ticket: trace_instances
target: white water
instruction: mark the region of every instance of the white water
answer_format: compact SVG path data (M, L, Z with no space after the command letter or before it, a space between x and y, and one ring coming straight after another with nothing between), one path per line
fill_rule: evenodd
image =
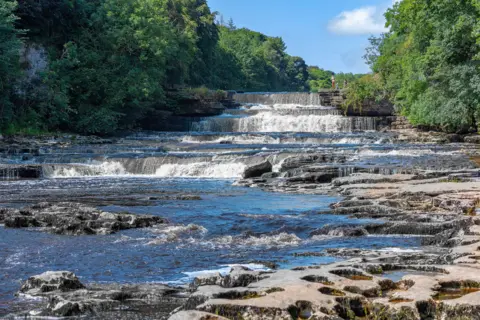
M155 175L159 177L192 177L215 178L237 178L241 176L246 167L246 165L242 163L224 163L198 162L200 163L182 164L166 164L157 169Z
M268 248L275 247L294 246L299 245L303 240L293 233L283 233L285 232L274 235L270 235L250 236L246 237L240 236L231 236L229 235L216 238L203 243L218 248L223 248L232 246L259 247L264 247Z
M264 112L251 117L239 119L238 132L307 132L311 133L318 132L324 132L328 133L339 132L352 132L355 128L351 118L341 116L329 115L320 116L316 115L301 116L279 115L272 112ZM373 126L365 125L365 128L358 128L361 130L374 130Z
M46 171L46 176L50 178L92 177L97 176L133 176L137 175L161 177L187 177L210 178L240 178L247 165L240 162L228 162L224 163L206 162L178 163L173 163L161 164L152 174L144 172L135 173L127 172L124 166L118 162L106 162L96 165L81 165L55 166L52 172Z
M343 132L366 131L372 131L376 129L376 122L375 118L365 117L346 117L339 115L334 115L328 114L324 115L310 114L305 115L301 114L297 115L272 111L265 111L252 116L237 118L216 117L205 119L192 125L192 131L203 132L294 132L317 133L332 133Z
M44 171L48 177L55 178L82 177L89 176L113 176L126 175L127 173L124 167L121 163L117 162L104 162L97 165L84 165L62 166L54 166L53 172Z
M289 93L257 93L235 94L234 98L236 102L247 104L279 105L286 105L309 106L322 106L322 100L321 96L317 93L295 92L291 92Z
M223 143L227 142L233 144L303 144L370 144L391 143L391 139L387 137L350 136L341 136L337 137L333 136L306 136L284 135L278 137L274 137L269 135L251 134L244 134L240 135L188 135L183 137L181 141L184 143L207 144Z
M394 150L382 151L366 149L367 150L360 150L358 153L364 157L368 156L372 157L391 156L399 156L418 157L426 155L438 154L439 155L451 155L457 153L453 151L437 151L429 149L410 149Z
M295 109L307 109L328 110L337 110L331 107L327 107L316 105L309 105L287 104L275 104L271 105L259 104L251 104L253 105L248 105L243 107L244 109L249 110L274 110Z

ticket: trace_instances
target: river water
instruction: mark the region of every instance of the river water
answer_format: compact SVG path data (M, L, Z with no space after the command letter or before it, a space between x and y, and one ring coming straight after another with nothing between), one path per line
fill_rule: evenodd
M327 255L319 257L298 257L297 252L323 252L329 248L353 247L392 250L413 250L421 244L419 238L395 236L350 238L334 236L310 236L310 232L327 224L363 224L371 221L319 213L341 198L334 196L266 192L259 189L233 186L247 166L269 159L277 171L285 158L309 152L321 152L346 157L340 169L345 176L353 166L376 169L388 174L416 169L442 168L448 161L450 166L457 152L457 146L412 145L398 144L392 134L377 131L377 118L346 118L333 109L319 106L283 104L262 105L249 102L239 109L227 110L222 116L194 121L189 132L142 132L123 138L116 144L86 145L69 147L45 146L36 156L9 155L2 158L2 163L40 164L44 166L44 178L34 180L15 179L0 181L0 198L3 206L19 207L41 201L74 201L96 206L107 211L127 211L140 214L153 214L167 218L171 223L154 228L125 231L105 236L60 236L32 230L0 228L0 316L5 315L18 300L14 295L25 278L49 270L67 270L75 272L83 282L116 282L133 283L154 282L180 284L189 282L199 271L227 272L232 264L243 264L255 269L267 269L262 261L276 262L282 269L302 265L329 263L338 259ZM468 161L459 156L454 162L458 168L469 167Z

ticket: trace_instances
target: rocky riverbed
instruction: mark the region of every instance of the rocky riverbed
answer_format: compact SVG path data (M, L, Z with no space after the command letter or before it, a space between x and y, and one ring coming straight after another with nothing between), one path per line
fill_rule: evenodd
M142 133L111 139L66 136L45 138L5 138L1 140L0 190L1 258L0 315L8 319L58 317L108 319L480 319L480 217L480 154L476 137L419 132L396 120L389 130L377 127L393 120L351 119L324 108L294 108L290 105L229 110L228 114L195 122L190 133ZM306 121L297 127L298 118Z
M480 169L471 169L466 171L403 175L355 174L348 177L336 178L322 188L344 195L344 200L334 204L330 210L316 213L320 215L330 213L354 217L382 219L375 223L360 226L330 225L312 231L313 235L358 237L393 234L424 236L425 250L407 250L396 252L382 250L366 250L361 248L333 249L328 252L306 252L302 255L319 256L330 254L348 259L328 265L312 265L284 270L253 271L245 267L233 267L228 274L199 275L187 286L177 288L158 285L117 286L85 286L71 272L48 272L28 279L19 290L19 294L45 298L45 304L36 315L65 316L106 313L106 318L118 311L119 307L135 310L140 303L142 309L155 310L162 307L163 312L145 313L144 317L166 316L175 310L172 319L277 319L350 319L364 317L374 319L438 319L446 317L454 319L477 319L480 312L480 252L480 219L476 217L480 210Z
M431 172L427 174L391 175L365 174L361 173L333 180L326 188L344 195L344 200L332 206L331 213L361 218L370 217L388 222L355 227L347 226L328 226L312 232L317 235L342 235L357 237L380 234L426 235L422 242L429 249L412 252L390 252L353 248L346 250L333 250L328 253L352 258L342 262L324 266L310 266L272 272L266 279L259 279L241 288L230 289L204 279L197 282L209 284L199 288L195 295L202 296L208 299L196 308L236 319L263 319L272 318L287 319L291 316L308 319L349 319L366 317L370 319L478 319L480 315L480 268L478 264L480 257L480 219L476 218L480 211L480 170L474 169L464 172ZM322 255L320 251L305 254Z

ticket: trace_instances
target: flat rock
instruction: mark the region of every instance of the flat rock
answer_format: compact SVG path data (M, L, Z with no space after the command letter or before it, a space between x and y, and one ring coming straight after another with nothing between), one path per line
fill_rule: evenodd
M0 223L5 225L8 228L42 228L40 230L63 235L86 235L111 234L126 229L150 227L154 225L165 223L167 221L161 217L150 215L142 215L123 213L104 212L95 208L77 203L63 202L65 203L41 203L18 210L9 208L4 208L0 209Z
M30 277L21 287L17 295L24 295L43 299L39 306L40 310L35 312L35 316L42 317L63 317L86 316L100 319L105 318L102 314L107 313L113 319L117 318L110 313L120 312L118 310L140 312L145 309L149 313L153 312L155 316L144 316L149 319L159 319L166 318L172 311L185 303L186 299L185 290L158 284L149 284L127 285L112 284L92 285L87 286L80 282L74 273L67 271L48 271L42 274ZM24 318L28 313L15 316Z

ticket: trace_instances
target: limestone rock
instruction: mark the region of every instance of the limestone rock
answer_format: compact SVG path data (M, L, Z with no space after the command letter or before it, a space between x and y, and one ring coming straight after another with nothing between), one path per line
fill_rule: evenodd
M259 177L266 173L268 173L272 171L272 164L268 161L266 161L249 167L248 166L243 173L243 178L245 179L250 178Z
M150 227L157 224L165 223L167 221L161 217L150 215L140 215L125 213L120 213L104 212L95 208L76 203L65 202L63 203L41 203L18 210L5 208L0 210L0 222L9 228L18 228L41 227L41 230L63 235L83 235L110 234L126 229Z

